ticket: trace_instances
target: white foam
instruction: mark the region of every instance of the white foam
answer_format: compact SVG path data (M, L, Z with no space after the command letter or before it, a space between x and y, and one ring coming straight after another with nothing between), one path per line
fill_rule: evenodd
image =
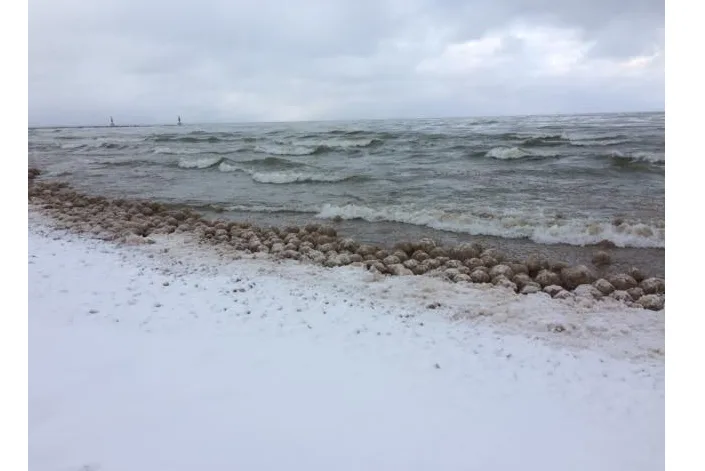
M230 172L243 171L245 170L240 167L238 167L238 166L231 163L225 162L221 162L218 167L219 171L224 172Z
M263 144L255 146L254 150L257 152L273 155L288 156L301 156L313 154L317 147L289 144L281 144L277 145L273 144Z
M652 152L639 151L629 155L629 158L635 161L640 162L657 163L661 163L665 162L665 155L661 154L657 154Z
M305 213L316 214L319 208L312 206L307 207L305 206L297 206L295 207L286 205L260 204L237 205L237 204L228 206L225 208L227 211L246 212L275 213L283 212L298 213Z
M153 151L154 154L160 154L181 155L191 155L202 154L204 150L194 149L173 149L169 147L162 146L160 147L156 147Z
M565 243L573 245L584 245L595 244L603 240L609 240L619 247L652 248L665 248L665 228L653 226L637 222L629 224L625 223L618 226L608 222L593 222L580 220L578 221L566 221L560 224L556 224L546 227L536 227L530 237L535 242L548 244L557 243Z
M332 183L344 181L349 178L349 176L329 173L292 171L282 171L260 172L229 162L221 162L217 169L222 172L242 172L248 174L255 182L267 184L280 184L303 183L309 182L314 183L318 182L323 183Z
M272 155L291 156L301 156L313 154L322 149L341 150L369 147L374 141L374 139L358 139L332 138L330 139L300 139L294 142L278 142L275 144L263 144L255 146L255 151Z
M86 144L83 142L73 142L71 143L66 143L61 145L61 149L67 150L78 149L84 147Z
M183 158L179 161L178 166L185 169L203 169L211 167L222 161L222 157L202 157L200 158L190 158L192 159Z
M299 172L282 171L278 172L251 172L251 178L255 181L260 183L277 184L283 184L309 182L340 182L349 178L349 176L341 175L310 172Z
M512 160L524 158L532 155L531 153L524 150L518 147L496 147L491 149L486 153L486 157L488 157L500 160Z
M624 152L616 150L609 153L610 157L628 160L634 162L644 162L649 163L660 164L665 162L665 155L651 152L639 151L631 153L632 152Z
M319 145L323 145L330 148L337 149L362 148L370 146L375 140L371 138L352 139L348 138L332 138L330 139L326 139L318 142Z
M537 213L531 214L514 213L494 214L451 213L442 210L420 209L410 206L397 206L374 208L352 204L341 206L325 204L316 217L330 219L337 217L344 219L360 219L372 222L390 221L429 227L434 229L478 235L483 235L507 238L527 238L538 243L552 244L563 243L573 245L583 245L594 244L606 239L613 242L619 247L665 247L665 227L653 226L636 221L615 226L609 221L604 221L585 219L558 219Z
M627 139L621 138L616 138L614 139L593 140L587 139L581 139L571 140L571 145L584 147L603 146L618 145L625 144L631 141Z

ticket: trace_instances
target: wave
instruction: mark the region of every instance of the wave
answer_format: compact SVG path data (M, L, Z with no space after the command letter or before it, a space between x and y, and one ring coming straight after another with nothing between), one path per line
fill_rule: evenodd
M658 248L665 248L665 231L663 227L644 224L640 222L623 223L616 227L611 221L576 219L537 218L534 214L518 215L464 214L450 213L442 210L422 209L398 206L375 208L351 204L343 206L338 206L326 204L316 216L323 219L341 218L348 220L358 219L373 222L396 222L429 227L434 229L452 232L516 239L529 239L537 243L548 244L565 244L581 246L596 244L604 240L609 240L619 247Z
M215 157L212 156L208 157L203 157L195 159L186 159L184 158L179 161L178 167L184 169L204 169L213 167L219 164L223 161L223 157Z
M384 140L373 138L366 139L338 139L327 141L319 146L330 149L334 150L339 149L358 148L362 148L373 147L382 144Z
M363 181L368 179L368 177L357 175L343 175L332 173L308 172L252 172L250 175L255 182L269 184L315 183L335 183L347 181Z
M149 139L155 142L170 142L193 143L212 143L221 142L223 139L213 135L203 138L195 137L187 135L186 136L180 135L156 135L158 136L153 136Z
M525 139L521 142L521 146L526 147L538 147L561 146L568 145L572 142L568 138L562 135L548 135L544 136L529 137Z
M231 142L235 141L250 144L263 140L271 142L259 145L255 150L261 152L277 155L306 155L350 148L362 148L377 145L383 143L385 133L377 133L362 131L329 132L287 136L292 139L285 141L273 141L269 138L247 135L242 133L222 132L207 133L203 131L195 131L188 134L159 134L148 136L143 140L159 143L188 143L195 144L204 143ZM374 137L363 138L370 134Z
M271 144L262 144L254 147L254 151L260 153L271 155L292 156L319 155L328 153L344 151L352 149L360 149L373 147L381 145L384 142L380 139L368 138L370 139L330 139L312 143L300 142L296 143L278 142Z
M624 134L594 135L585 135L581 136L561 134L550 134L538 136L532 136L528 137L524 135L513 133L504 133L493 137L499 137L505 140L516 142L520 147L550 147L557 146L598 147L618 145L632 142L635 138Z
M167 147L158 147L153 150L153 154L176 155L196 155L204 153L202 150L190 149L174 149Z
M501 160L513 160L520 159L528 157L533 157L534 155L527 151L518 147L496 147L489 150L485 155L487 157L496 159Z
M256 159L239 162L237 164L245 165L253 167L270 168L276 168L287 169L305 167L306 165L302 163L292 161L287 159L276 157L267 157L263 159Z
M569 136L565 134L552 134L526 137L528 136L515 133L506 133L492 136L493 137L512 142L523 148L540 147L570 146L585 147L589 147L593 146L598 147L618 145L632 142L633 138L623 134L580 136Z
M220 161L218 168L219 171L227 173L230 172L246 172L247 174L247 171L241 167L233 164L227 161Z
M476 151L471 154L471 156L482 156L499 160L531 160L552 159L566 156L565 155L554 151L537 149L527 150L520 147L495 147L484 153L480 151Z
M128 149L130 146L126 144L122 144L109 142L104 142L97 146L97 148L105 149L109 149L120 150Z
M112 142L98 142L88 143L85 142L81 143L68 143L60 144L58 147L64 150L79 150L88 151L105 149L112 150L124 150L132 147L128 144L124 144ZM48 148L53 148L57 147L57 144L50 144Z
M55 143L35 142L30 141L28 144L28 151L47 151L56 149L58 147Z
M326 133L327 134L334 135L353 136L357 136L370 133L369 131L359 130L345 130L335 129L337 130L332 130Z
M75 143L73 144L63 144L59 147L64 150L76 150L83 149L88 147L88 145L84 143Z
M307 214L311 214L315 215L319 211L320 207L301 207L293 208L289 206L266 204L268 205L234 205L226 206L224 209L228 211L239 212L244 212L251 213L249 212L266 213L286 213Z
M294 170L294 169L308 166L278 158L269 158L265 159L243 162L235 162L224 159L207 166L218 165L218 170L225 173L234 172L241 172L249 175L252 180L258 183L269 184L321 183L335 183L347 181L364 181L370 178L366 176L360 175L341 174L332 172ZM261 169L271 169L274 168L284 168L284 170L274 171L265 171ZM204 165L211 163L203 161Z
M131 159L120 160L122 159L115 159L95 161L91 162L91 163L101 167L123 167L134 168L136 169L142 167L162 167L165 165L161 162L152 160L148 160L129 158Z
M254 152L270 155L293 156L299 156L312 155L316 153L317 147L310 147L301 145L285 144L263 144L254 147Z
M610 142L616 140L628 140L631 138L627 135L623 134L611 134L607 135L594 135L579 137L574 137L570 139L575 142L585 141L606 142Z
M661 165L665 164L665 155L649 152L640 151L630 152L613 151L605 155L619 164L626 163L626 164L635 163L644 163L657 165Z
M268 157L264 159L258 159L243 161L233 161L219 155L209 155L196 158L183 158L179 160L177 166L183 169L205 169L217 166L221 172L243 172L253 176L258 170L267 169L274 169L289 170L304 167L308 167L304 164L295 162L285 159L274 157ZM164 153L170 153L165 150Z
M627 144L633 141L629 139L612 138L614 139L587 140L589 139L581 140L571 140L571 145L577 147L605 147L621 145Z
M302 138L317 139L321 139L325 140L330 138L330 136L339 137L360 139L362 137L366 137L379 140L392 139L400 136L400 132L376 130L360 130L362 129L347 130L335 129L330 131L311 133L301 136Z
M607 147L628 144L635 141L636 137L617 133L619 134L587 134L570 136L570 145L576 147Z
M283 170L307 167L307 165L278 157L265 157L267 158L242 161L232 161L227 159L220 163L219 170L223 172L227 172L242 171L250 174L254 173L257 169L281 169Z

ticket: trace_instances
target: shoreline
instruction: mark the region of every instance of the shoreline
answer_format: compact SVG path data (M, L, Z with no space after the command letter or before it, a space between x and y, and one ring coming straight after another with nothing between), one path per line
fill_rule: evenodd
M371 299L370 304L387 304L383 312L406 324L421 317L421 327L430 322L448 323L462 330L470 329L473 336L480 334L474 329L488 329L489 336L516 336L551 347L586 353L590 352L643 365L663 367L665 358L665 317L663 311L655 311L632 306L608 297L598 301L586 296L552 298L544 292L521 296L505 286L495 286L490 283L453 283L441 277L423 276L385 276L375 272L349 266L331 268L289 259L273 258L270 254L234 252L230 249L205 243L185 233L156 234L148 238L129 238L103 240L92 235L57 226L53 219L35 208L29 207L29 230L31 235L69 245L76 244L90 246L92 251L121 253L123 260L137 260L152 271L175 281L185 277L227 274L235 288L232 293L242 292L243 274L248 273L274 278L284 285L295 283L332 293L347 293L346 299ZM394 310L403 313L394 316Z
M206 218L238 222L245 221L257 226L289 225L304 226L312 223L330 225L343 235L365 243L392 248L395 241L431 238L443 245L456 245L461 243L478 241L486 246L500 250L515 258L522 258L528 254L535 253L547 258L560 259L572 265L584 264L590 266L601 276L619 272L626 272L633 267L639 268L650 277L665 278L665 246L618 245L607 234L603 240L582 243L563 241L559 239L548 241L537 241L530 236L516 237L482 233L474 234L463 230L437 228L432 225L411 223L391 219L371 220L361 217L324 216L322 210L300 211L276 210L245 210L228 203L218 202L180 202L171 197L153 198L143 195L143 191L131 191L126 194L114 188L105 192L75 180L65 173L51 174L51 179L67 183L79 191L92 196L104 196L112 199L119 198L154 201L176 210L183 209L194 210ZM593 266L591 259L597 251L609 251L613 262L606 266ZM624 221L624 216L615 218L610 224L610 228L619 230L619 224Z
M275 258L301 260L328 267L351 266L366 269L380 276L389 275L411 276L416 275L439 277L454 283L491 283L524 295L541 292L560 299L579 297L594 301L607 297L621 301L630 306L638 306L657 311L663 310L665 299L665 283L663 279L647 276L640 270L632 267L629 272L603 276L599 267L609 266L612 262L610 253L602 250L594 255L592 268L585 265L572 266L566 262L531 254L524 259L512 258L494 248L489 248L477 242L444 247L430 238L396 243L392 249L357 242L353 239L340 237L335 227L317 224L262 228L249 223L208 219L189 209L175 210L157 202L117 199L81 194L65 183L42 180L38 169L29 169L29 204L53 218L58 226L109 240L119 239L133 243L146 242L148 236L157 234L188 233L202 241L235 252L272 254Z
M563 243L542 244L527 238L509 238L485 235L473 235L462 232L454 232L397 222L383 221L372 222L361 219L338 220L334 219L317 218L315 213L271 213L236 211L222 211L201 207L196 210L211 220L220 218L230 221L247 221L253 224L262 226L281 225L303 225L313 222L331 225L344 237L350 237L363 243L379 245L389 249L394 247L387 241L392 240L430 238L445 246L477 241L487 247L502 251L510 258L522 258L531 253L547 258L562 260L571 265L592 265L592 258L597 251L606 250L611 255L611 264L607 266L592 266L601 277L620 272L626 272L633 267L639 267L650 277L665 278L665 249L656 247L621 247L595 244L582 246ZM186 208L190 206L174 204L175 207Z

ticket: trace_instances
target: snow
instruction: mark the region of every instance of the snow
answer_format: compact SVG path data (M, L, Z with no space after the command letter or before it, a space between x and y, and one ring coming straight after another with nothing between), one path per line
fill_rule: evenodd
M40 217L29 213L29 461L31 470L192 470L196 469L415 470L652 470L664 468L664 386L663 349L663 313L626 308L616 303L560 302L541 295L518 296L501 289L447 283L425 277L376 278L363 270L350 268L327 269L304 264L215 254L176 237L165 236L152 246L120 247L48 229ZM561 323L565 330L552 333L546 326Z

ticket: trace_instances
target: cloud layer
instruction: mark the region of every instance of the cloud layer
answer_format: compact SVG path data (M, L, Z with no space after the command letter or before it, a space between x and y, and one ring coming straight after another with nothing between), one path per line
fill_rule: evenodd
M300 0L290 3L279 1L206 0L177 4L160 0L29 0L29 124L103 124L111 114L120 122L160 123L173 121L178 113L188 122L298 120L658 110L664 108L664 5L662 1L497 0L492 2L469 0Z

